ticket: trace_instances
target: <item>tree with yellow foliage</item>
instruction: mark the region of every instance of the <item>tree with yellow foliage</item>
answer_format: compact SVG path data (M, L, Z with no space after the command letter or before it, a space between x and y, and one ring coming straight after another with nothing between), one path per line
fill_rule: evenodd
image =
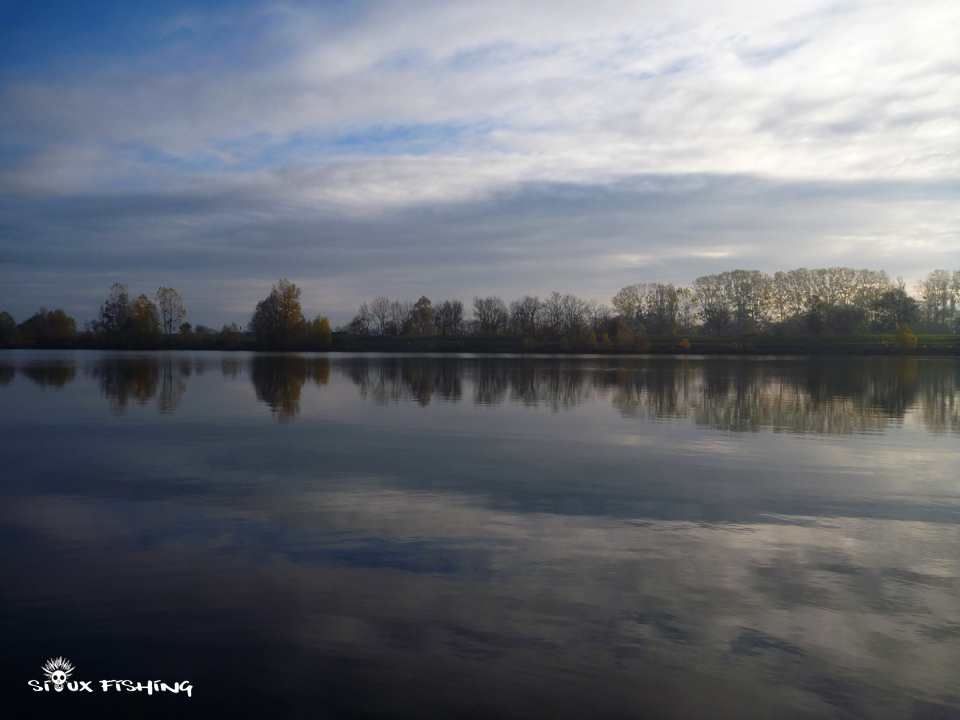
M131 328L134 340L141 343L155 340L161 331L161 319L156 305L145 294L141 294L134 303L131 321Z
M309 325L309 330L314 343L324 346L329 346L332 335L329 320L324 316L318 314L314 320Z
M273 287L269 296L258 303L249 326L256 335L259 342L276 347L288 347L305 324L300 302L301 290L285 278L281 278Z

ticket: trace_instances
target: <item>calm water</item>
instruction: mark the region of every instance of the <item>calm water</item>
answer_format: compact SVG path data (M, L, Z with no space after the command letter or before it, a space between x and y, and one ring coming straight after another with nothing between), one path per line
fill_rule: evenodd
M934 359L696 359L69 353L0 352L0 698L6 717L101 716L110 708L130 716L180 717L959 718L960 710L960 362ZM77 666L72 679L94 680L95 692L32 692L28 680L45 680L40 665L61 655ZM192 694L101 691L100 679L190 681Z

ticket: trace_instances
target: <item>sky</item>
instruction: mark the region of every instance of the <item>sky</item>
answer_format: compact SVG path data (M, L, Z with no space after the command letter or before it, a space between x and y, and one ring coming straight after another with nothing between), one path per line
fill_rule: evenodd
M902 2L713 0L392 2L61 2L0 0L0 307L21 321L42 307L64 309L82 324L93 317L115 281L152 298L160 286L177 288L193 324L247 323L256 303L281 276L301 286L304 312L344 324L373 297L465 301L495 293L507 300L559 291L606 303L624 285L642 282L690 283L700 275L735 269L783 270L841 265L884 270L912 286L932 269L960 270L960 3L950 0Z

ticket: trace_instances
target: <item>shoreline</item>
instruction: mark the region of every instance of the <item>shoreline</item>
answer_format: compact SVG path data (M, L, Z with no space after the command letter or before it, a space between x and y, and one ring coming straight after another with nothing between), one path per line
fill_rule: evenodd
M535 338L520 336L370 336L335 333L328 344L305 341L285 348L270 347L257 343L252 336L230 341L218 335L185 338L177 336L161 342L143 343L109 343L81 337L77 343L38 345L18 344L0 350L19 350L42 349L59 350L202 351L395 353L565 355L657 355L690 356L717 355L818 357L823 356L960 357L960 335L918 335L916 348L897 347L895 335L836 336L818 338L798 336L784 337L760 335L713 337L691 335L651 336L647 343L627 345L594 345L557 336Z

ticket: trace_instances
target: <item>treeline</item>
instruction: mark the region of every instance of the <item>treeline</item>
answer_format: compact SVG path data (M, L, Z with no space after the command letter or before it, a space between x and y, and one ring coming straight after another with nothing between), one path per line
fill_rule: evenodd
M112 286L108 299L101 305L97 318L86 323L82 333L78 332L76 320L60 309L51 311L41 308L39 312L18 325L7 312L0 313L0 344L8 346L49 347L67 347L86 346L98 340L120 347L148 345L174 333L189 334L194 332L189 324L182 322L186 314L180 296L173 288L159 287L154 301L144 294L132 301L126 285L116 283Z
M448 299L435 304L425 296L412 303L380 297L362 305L353 320L335 330L348 336L524 336L533 349L537 338L554 337L559 349L619 348L623 351L648 349L650 335L724 336L751 335L791 336L854 335L895 332L915 343L911 330L931 334L960 333L960 271L934 270L910 292L901 278L893 282L884 271L836 267L816 269L802 268L770 275L756 270L736 270L698 277L688 288L659 283L629 285L614 294L610 305L555 291L545 298L528 295L508 303L496 296L474 297L468 312L461 300ZM243 346L267 349L316 350L349 348L349 342L333 345L329 320L320 315L309 321L302 313L300 287L282 278L255 307L245 333L235 322L218 330L188 323L180 295L172 288L160 287L153 299L143 294L133 300L125 284L115 283L95 318L78 331L76 321L61 310L41 310L18 325L7 311L0 313L0 347L87 347L136 348L177 347L233 349Z
M88 321L82 331L78 331L76 321L61 310L48 311L44 308L18 325L7 311L0 313L0 347L74 348L135 348L139 349L174 348L236 349L243 345L245 332L235 323L224 324L220 330L199 325L195 327L185 320L187 314L179 294L172 288L160 287L153 299L144 294L132 300L127 285L115 282L94 320ZM257 304L246 334L253 336L253 347L268 349L295 349L318 350L329 349L331 340L329 320L319 315L311 322L304 318L300 304L301 289L282 278L273 288L269 296Z
M955 333L960 331L960 272L931 271L911 295L902 279L893 282L884 271L836 267L809 270L802 268L772 275L759 271L736 270L698 277L689 288L660 283L636 284L621 288L608 305L553 291L548 297L526 296L508 303L496 296L473 298L471 316L466 315L461 300L446 300L435 305L425 295L415 302L392 301L382 296L362 305L353 320L337 330L356 335L493 335L560 336L593 344L633 342L641 345L647 335L685 334L740 335L761 333L775 335L856 335L870 332L887 333L912 328L929 333Z

